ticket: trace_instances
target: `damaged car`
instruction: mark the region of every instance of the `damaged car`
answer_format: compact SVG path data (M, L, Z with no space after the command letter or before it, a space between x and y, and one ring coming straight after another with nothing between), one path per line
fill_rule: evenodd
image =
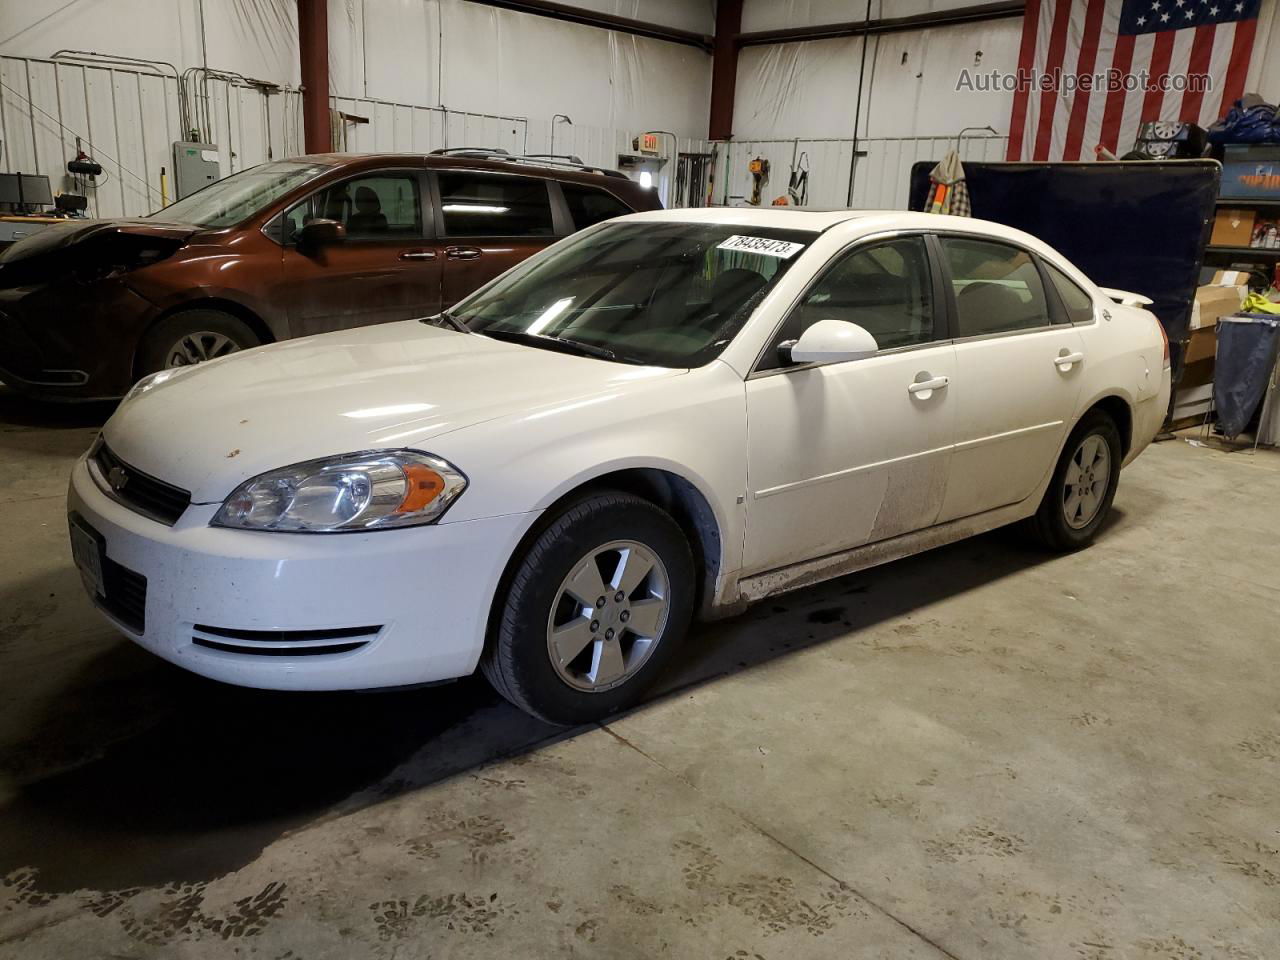
M198 363L259 345L311 334L428 315L448 307L521 260L563 237L608 218L660 206L655 193L622 175L563 158L513 157L498 151L460 148L423 155L320 155L266 163L228 176L143 219L70 221L36 233L0 252L0 382L45 400L118 399L143 374Z
M536 255L455 306L430 318L311 337L154 374L138 383L73 470L68 500L73 553L90 597L113 624L148 650L193 672L231 683L286 690L362 689L432 683L482 671L504 697L530 713L556 723L587 722L634 704L679 651L691 620L726 616L766 597L1023 520L1053 549L1086 547L1105 525L1122 469L1146 448L1162 422L1170 395L1169 342L1141 296L1102 290L1044 242L996 223L923 214L717 209L640 213L596 225Z

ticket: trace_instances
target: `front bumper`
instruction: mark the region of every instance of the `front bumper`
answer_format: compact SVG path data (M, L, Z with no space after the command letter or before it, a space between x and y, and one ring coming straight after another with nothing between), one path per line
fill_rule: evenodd
M145 622L140 632L123 621L114 605L94 597L103 614L144 648L188 670L221 681L257 688L311 690L360 689L426 683L473 673L483 647L491 603L505 564L537 514L521 514L365 534L316 535L250 532L209 527L216 505L193 504L172 527L139 515L104 494L85 457L73 467L67 508L101 536L108 565L145 578ZM334 643L316 645L315 636L329 636Z
M141 332L157 313L157 308L118 279L82 286L69 281L24 288L0 288L0 380L26 394L52 401L83 401L120 398L132 384L134 355Z

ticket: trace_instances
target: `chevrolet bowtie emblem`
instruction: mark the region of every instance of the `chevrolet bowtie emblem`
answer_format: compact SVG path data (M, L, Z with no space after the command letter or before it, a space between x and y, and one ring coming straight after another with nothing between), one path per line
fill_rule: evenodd
M129 479L127 474L123 468L116 466L108 470L107 480L112 489L118 492L122 490L126 485Z

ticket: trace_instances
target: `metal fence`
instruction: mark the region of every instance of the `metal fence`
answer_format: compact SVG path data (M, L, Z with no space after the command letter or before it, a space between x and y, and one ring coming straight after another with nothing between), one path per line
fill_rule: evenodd
M0 56L0 170L48 175L54 191L75 191L65 164L76 155L76 143L105 169L86 190L90 217L141 216L161 208L161 169L169 172L167 200L175 199L172 176L172 143L189 137L184 121L217 146L221 173L227 175L268 160L303 153L300 91L261 84L219 71L200 71L182 78L166 65L134 65ZM515 153L527 151L527 120L364 99L331 98L336 148L353 151L427 151L442 146L471 144L501 147ZM342 120L343 113L364 122Z

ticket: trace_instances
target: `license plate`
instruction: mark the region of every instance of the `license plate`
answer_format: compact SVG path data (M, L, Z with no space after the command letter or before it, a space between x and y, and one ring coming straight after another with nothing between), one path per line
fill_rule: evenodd
M90 593L99 596L105 596L105 590L102 571L102 550L96 537L78 521L72 520L70 524L70 536L74 561L79 571L86 588Z

